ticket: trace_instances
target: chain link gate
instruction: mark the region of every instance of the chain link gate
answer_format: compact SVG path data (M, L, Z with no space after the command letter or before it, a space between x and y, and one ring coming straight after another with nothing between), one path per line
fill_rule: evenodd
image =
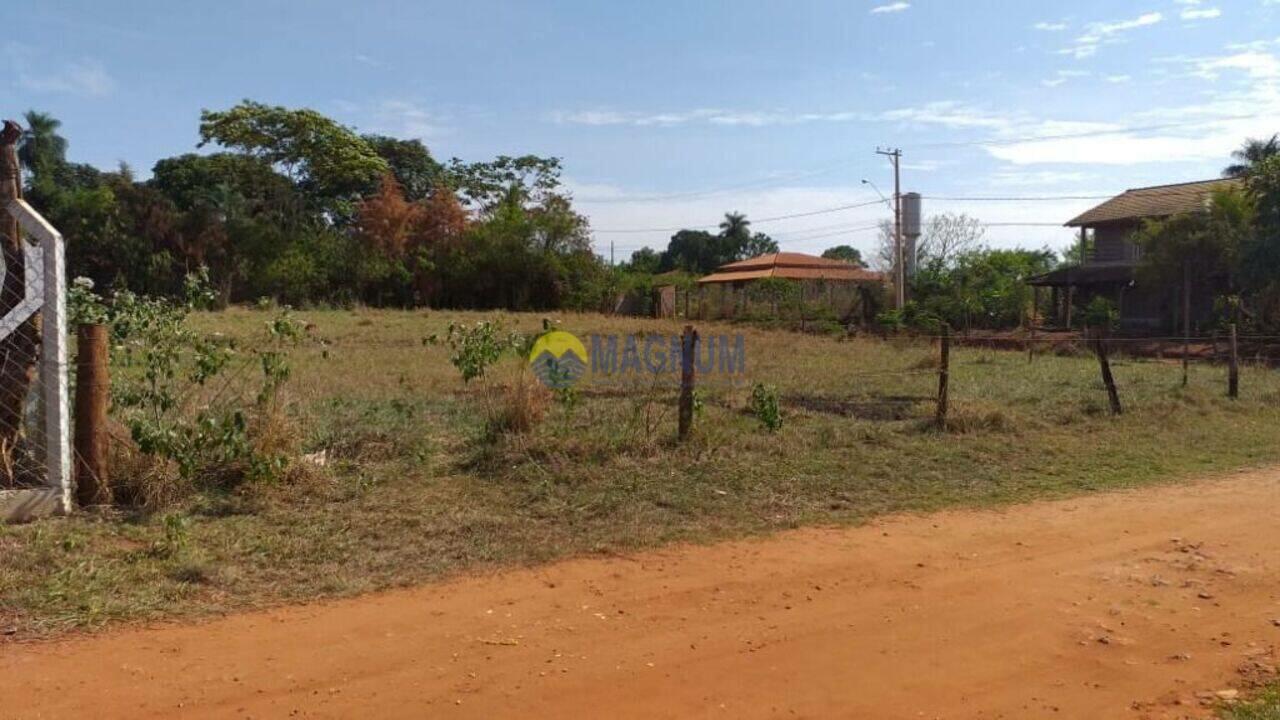
M71 439L69 409L66 291L64 238L20 196L20 181L14 149L16 124L6 123L0 142L0 272L0 522L25 520L41 515L71 511Z

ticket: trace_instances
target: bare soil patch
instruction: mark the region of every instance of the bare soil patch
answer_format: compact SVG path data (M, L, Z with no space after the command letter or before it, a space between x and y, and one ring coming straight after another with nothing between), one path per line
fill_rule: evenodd
M77 640L5 647L0 656L0 692L10 717L419 717L498 718L536 717L1083 718L1174 718L1207 716L1213 703L1274 675L1273 647L1280 638L1279 469L1190 484L982 511L891 517L855 529L808 529L759 540L674 548L627 557L578 560L340 601L237 616L201 624L121 631Z

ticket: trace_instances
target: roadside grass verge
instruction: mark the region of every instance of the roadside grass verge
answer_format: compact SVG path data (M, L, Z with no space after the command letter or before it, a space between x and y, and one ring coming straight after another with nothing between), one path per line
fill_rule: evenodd
M1280 461L1280 380L1268 368L1244 367L1239 401L1225 398L1225 369L1194 366L1190 386L1182 389L1178 364L1117 357L1113 365L1127 413L1111 418L1093 357L1043 356L1029 363L1026 354L954 347L951 383L952 416L946 433L932 429L935 349L926 341L828 338L699 322L701 335L744 333L748 355L746 376L736 385L705 382L693 439L675 445L675 392L668 386L585 387L576 406L554 404L530 433L492 437L485 429L474 387L463 386L444 348L422 343L452 320L502 319L506 326L532 332L542 325L540 314L361 311L299 312L325 344L298 350L287 400L306 452L324 463L303 483L204 493L154 515L86 514L0 530L0 630L21 639L119 622L189 617L416 584L468 570L486 570L591 553L623 553L678 541L704 542L815 524L849 525L886 513L989 506L1155 483ZM677 334L682 323L557 314L559 326L580 336L595 332ZM267 318L261 312L234 310L198 318L203 329L249 339ZM778 387L784 424L768 433L749 410L752 381ZM494 382L504 382L522 370L513 359L495 370Z
M1251 699L1220 710L1219 715L1222 720L1280 720L1280 685L1274 685Z

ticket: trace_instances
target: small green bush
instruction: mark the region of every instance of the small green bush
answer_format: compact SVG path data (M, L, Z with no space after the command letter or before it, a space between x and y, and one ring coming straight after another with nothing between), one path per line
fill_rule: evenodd
M751 412L769 432L775 432L781 428L783 423L779 393L776 387L771 386L760 383L755 383L752 390L750 405Z

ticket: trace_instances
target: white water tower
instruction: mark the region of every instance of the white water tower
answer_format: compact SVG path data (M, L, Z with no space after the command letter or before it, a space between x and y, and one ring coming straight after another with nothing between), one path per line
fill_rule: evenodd
M901 195L902 230L904 241L903 253L906 277L914 277L917 265L917 242L921 234L921 222L922 218L921 201L921 194L914 192Z

